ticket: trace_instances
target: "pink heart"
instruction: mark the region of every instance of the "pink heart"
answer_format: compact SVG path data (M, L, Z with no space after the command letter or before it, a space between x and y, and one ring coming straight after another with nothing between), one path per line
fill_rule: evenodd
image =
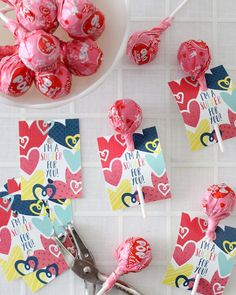
M82 182L77 182L76 180L72 180L70 183L70 187L72 190L74 194L78 194L82 189Z
M50 253L56 257L56 258L60 258L59 257L61 254L59 247L57 245L51 244L49 247L49 249Z
M34 171L38 164L39 160L39 151L37 149L33 149L28 152L27 156L21 156L20 159L20 165L21 169L29 175L31 175Z
M167 184L162 183L158 184L158 189L161 193L162 195L167 196L167 195L170 191L170 185L168 184Z
M120 160L116 159L117 160L113 161L110 169L104 169L104 175L106 182L114 186L117 186L119 184L122 174L122 165Z
M186 111L182 111L182 114L184 121L185 124L195 128L196 127L197 127L200 117L200 107L197 101L193 100L189 102L189 109Z
M6 228L4 228L0 230L0 253L5 254L5 255L9 254L9 253L11 246L11 236L10 231Z
M195 251L196 246L194 242L188 242L183 246L177 245L174 252L173 257L178 265L180 266L184 264L189 260L190 260L193 255Z
M214 295L219 295L223 293L225 287L218 283L215 283L213 287L213 289Z

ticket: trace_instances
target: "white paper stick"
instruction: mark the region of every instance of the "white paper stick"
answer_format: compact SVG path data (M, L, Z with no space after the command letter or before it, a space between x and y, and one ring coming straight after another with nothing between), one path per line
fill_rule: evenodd
M146 219L145 205L144 198L141 185L137 185L137 189L139 197L141 209L143 218Z
M195 295L197 292L197 290L199 283L201 277L200 274L197 274L195 278L195 280L194 285L192 290L191 295Z
M4 23L8 23L9 19L1 12L0 13L0 18Z
M106 290L106 286L104 284L102 288L103 289L100 289L98 293L95 295L101 295L105 294Z
M173 18L178 11L190 0L184 0L170 15L170 16L168 17Z
M223 154L224 151L223 142L219 128L218 124L214 124L214 129L216 133L216 135L220 149Z
M14 10L14 8L8 5L6 6L1 9L0 8L0 12L4 13L5 14L9 12Z

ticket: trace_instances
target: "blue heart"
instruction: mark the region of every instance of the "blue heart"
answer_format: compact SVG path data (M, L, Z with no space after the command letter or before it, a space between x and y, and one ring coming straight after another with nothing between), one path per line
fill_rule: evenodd
M77 172L80 168L81 167L80 150L74 152L70 150L64 150L63 153L64 157L67 162L72 173L73 173Z
M139 204L138 199L137 201L138 194L137 190L136 192L132 194L130 193L126 193L122 195L121 199L124 205L127 207L135 206L135 205Z
M218 256L219 269L220 275L221 277L225 277L229 275L232 271L233 267L235 263L235 257L234 257L227 259L227 256L222 252L220 252Z
M221 95L222 98L225 103L230 107L233 112L236 112L236 90L235 88L232 92L232 94L230 94L226 92L222 92Z
M135 133L133 136L135 147L136 150L139 150L148 153L153 153L145 147L147 142L151 142L157 139L158 137L157 131L155 127L152 127L150 128L143 129L143 134Z
M34 256L30 256L32 257L29 257L25 260L19 260L15 262L15 268L18 273L22 276L24 276L37 270L38 264L38 259ZM23 266L24 268L25 269L21 269L20 266Z
M206 76L206 82L209 89L222 90L226 90L226 89L221 87L218 83L220 80L224 80L227 76L228 78L228 74L223 66L222 65L211 69L211 73L206 73L205 78Z
M225 253L228 254L227 251L227 249L225 249L224 244L225 241L234 242L236 242L236 228L225 226L225 228L224 229L218 226L216 230L216 238L213 242Z
M63 206L57 205L54 208L55 213L57 218L60 222L64 226L72 222L73 217L72 208L72 207L71 202L65 209Z
M55 122L53 127L49 130L49 137L51 137L56 142L65 147L69 148L66 142L66 137L69 136L74 136L80 133L80 130L79 119L66 119L65 121L65 125L59 122Z
M148 164L156 174L157 176L161 177L163 174L165 170L165 164L164 159L162 151L161 153L156 156L156 157L150 154L146 154L145 159Z
M36 272L36 278L39 279L37 280L43 284L47 284L51 281L56 277L59 275L59 270L58 265L54 263L48 266L44 269L42 269Z
M53 233L53 227L50 220L48 216L44 216L44 218L42 219L36 218L32 218L32 222L35 227L46 237L50 238Z

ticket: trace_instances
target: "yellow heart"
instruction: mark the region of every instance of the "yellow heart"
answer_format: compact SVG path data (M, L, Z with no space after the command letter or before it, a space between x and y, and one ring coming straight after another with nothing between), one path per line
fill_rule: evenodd
M217 83L222 89L227 90L233 90L233 85L230 89L231 80L230 76L227 76L225 79L221 80L220 79Z
M44 206L44 204L42 200L38 200L38 202L34 204L31 204L29 210L30 208L30 211L36 215L40 216L44 216L48 215L47 210L48 209L50 208L48 206Z
M43 185L45 180L44 176L44 172L41 170L37 171L28 179L23 178L25 177L21 177L21 196L22 200L35 200L35 198L33 195L32 190L33 192L33 187L35 184L39 184Z
M236 241L234 242L224 241L223 243L223 247L224 249L227 253L228 254L232 257L236 255Z
M122 181L116 191L113 191L109 189L107 190L109 195L110 202L111 204L112 210L118 210L126 208L126 207L123 203L121 199L121 196L125 193L131 193L131 185L130 181L126 179Z
M201 135L204 133L209 133L210 131L210 124L208 120L207 119L203 120L202 120L194 134L191 131L187 130L187 136L189 141L190 147L192 151L196 151L204 147L200 140Z
M74 150L79 150L80 148L80 141L79 143L80 138L80 134L76 134L75 136L67 136L65 140L68 147L72 148Z
M38 272L34 272L29 274L28 275L23 277L23 279L26 284L31 290L32 292L36 292L45 286L46 286L46 285L42 283L37 279L36 274Z
M160 142L159 139L155 139L154 141L150 141L145 144L146 149L151 152L156 154L160 154L161 152L161 148L160 144L157 144Z
M188 277L192 274L193 270L193 265L189 264L187 264L181 267L178 267L176 270L170 263L169 265L166 272L165 276L162 283L171 286L175 286L175 282L177 277L181 275L186 275L184 276Z
M15 266L15 262L18 260L23 260L23 253L20 247L18 245L11 250L9 257L8 255L8 260L4 260L0 259L0 265L2 266L3 274L7 281L9 282L16 279L20 278L22 276L16 271Z

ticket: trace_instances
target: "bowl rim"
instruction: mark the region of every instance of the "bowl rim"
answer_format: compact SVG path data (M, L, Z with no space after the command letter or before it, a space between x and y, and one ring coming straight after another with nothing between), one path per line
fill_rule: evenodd
M125 5L126 23L124 36L122 41L115 58L110 67L95 83L85 90L78 95L75 95L67 99L63 100L56 101L56 100L50 103L41 103L33 104L21 102L18 103L10 100L2 96L0 96L0 103L4 104L8 106L23 108L42 109L50 108L49 109L60 107L64 105L72 102L76 100L81 99L85 96L92 92L101 85L113 70L121 57L125 48L126 43L127 43L129 24L129 2L128 0L124 0Z

